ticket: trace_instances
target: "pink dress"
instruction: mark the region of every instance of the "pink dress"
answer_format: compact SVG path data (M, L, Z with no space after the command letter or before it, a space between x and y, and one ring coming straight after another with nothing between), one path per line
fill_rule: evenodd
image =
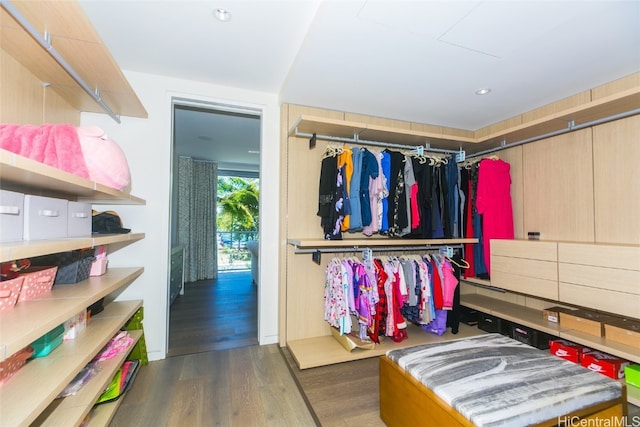
M482 214L482 221L483 225L482 232L485 264L490 275L490 239L514 239L514 230L512 204L510 192L510 164L500 159L484 159L480 162L479 169L476 204L478 213Z

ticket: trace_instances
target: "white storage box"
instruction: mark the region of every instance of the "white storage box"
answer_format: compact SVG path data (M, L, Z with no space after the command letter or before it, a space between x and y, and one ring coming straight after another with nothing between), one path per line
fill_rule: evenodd
M68 206L67 237L86 237L91 236L92 228L92 209L90 204L78 202L69 201Z
M0 190L0 242L6 242L19 241L23 240L24 208L24 194L5 190Z
M24 202L24 240L39 240L63 238L67 238L67 216L68 200L30 195L25 195Z

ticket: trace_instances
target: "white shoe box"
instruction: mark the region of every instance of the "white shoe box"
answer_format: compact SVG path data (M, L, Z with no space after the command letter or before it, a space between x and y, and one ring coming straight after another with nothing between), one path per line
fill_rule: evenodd
M80 202L68 201L67 237L87 237L91 236L92 230L92 209L90 204Z
M24 194L5 190L0 190L0 242L10 242L23 240L24 210Z
M24 240L41 240L63 238L67 238L68 206L68 200L46 197L30 195L25 195L24 202L24 229L23 236Z

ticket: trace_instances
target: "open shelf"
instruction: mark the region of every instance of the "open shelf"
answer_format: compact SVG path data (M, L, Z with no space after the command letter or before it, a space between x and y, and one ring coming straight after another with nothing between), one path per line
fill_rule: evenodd
M116 243L131 243L143 239L146 235L143 233L130 233L126 234L95 235L87 237L58 239L52 240L35 240L12 242L4 243L0 252L0 262L4 262L17 259L29 258L48 254L64 252L79 249L90 248L101 245L106 245Z
M380 344L376 344L374 349L369 350L355 349L349 352L331 335L288 341L287 346L300 369L304 369L380 356L393 349L409 347L428 343L441 342L478 335L486 333L477 328L460 323L459 333L454 335L449 330L441 336L426 332L416 325L409 324L407 329L408 339L397 344L387 337Z
M142 300L132 301L112 302L106 306L103 312L91 318L86 328L73 340L65 341L47 356L31 360L0 388L0 425L27 425L34 421L51 403L55 398L75 376L104 346L120 329L126 322L142 305ZM68 421L57 425L70 425Z
M461 298L461 305L528 327L598 350L635 362L640 364L640 349L609 340L604 337L598 337L574 330L562 329L560 324L543 320L542 311L480 295L464 294Z
M419 146L427 144L434 148L453 150L463 149L469 154L501 147L508 148L510 144L539 137L556 132L571 131L570 122L574 127L637 110L640 103L640 87L634 86L603 96L597 97L593 94L602 88L593 88L587 101L565 103L561 101L542 108L521 114L511 119L476 130L468 130L429 125L409 123L410 128L390 127L351 121L304 115L300 115L287 134L291 137L314 134L342 138L353 138L357 135L360 140ZM433 131L411 129L415 127L422 128L426 126Z
M77 284L63 285L55 285L51 292L29 301L18 302L14 308L0 312L0 338L1 360L5 359L80 312L95 302L114 291L131 283L142 274L144 268L109 268L106 274L90 278Z
M128 204L145 205L145 200L125 192L85 179L64 171L0 148L0 177L3 189L22 192L28 194L56 197L90 203Z
M68 425L72 422L78 424L83 421L97 400L110 383L116 372L122 365L127 357L143 334L142 330L128 331L134 341L127 351L120 353L111 359L99 362L97 366L99 370L97 374L79 390L77 394L54 401L36 420L35 424L42 426L49 426L54 427L64 425ZM118 407L111 406L114 410Z

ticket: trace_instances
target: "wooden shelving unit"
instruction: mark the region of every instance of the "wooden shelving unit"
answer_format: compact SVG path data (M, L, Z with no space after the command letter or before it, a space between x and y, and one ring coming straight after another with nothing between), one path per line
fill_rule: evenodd
M51 408L47 409L58 395L75 376L103 347L135 312L143 304L139 300L108 303L103 312L92 318L86 329L74 340L65 342L45 357L31 360L6 383L0 389L0 425L29 425L44 411L55 412L58 407L65 407L66 398L56 401ZM95 394L92 390L101 386L98 384L84 388L74 397L77 402L87 393L97 398L99 393ZM77 419L64 417L58 425L78 425L83 417ZM91 405L85 411L91 410Z
M13 1L13 5L17 10L42 37L46 31L50 36L51 46L56 50L85 82L90 88L99 90L101 98L118 115L146 118L147 112L117 64L102 41L78 2L41 1L37 2L25 1ZM76 110L103 113L103 108L75 82L61 65L2 8L0 8L0 38L2 49L15 58L41 81L48 83L50 88Z
M633 75L627 77L628 83L617 86L613 89L615 82L595 88L569 98L478 130L466 130L410 123L407 129L332 118L319 117L311 115L300 115L288 130L288 135L293 138L298 134L314 134L343 138L352 138L356 136L362 140L419 146L427 144L435 148L454 150L462 149L470 154L502 146L508 148L510 144L552 133L571 130L570 123L576 126L637 110L640 103L640 85L634 84ZM421 130L426 127L433 130Z
M525 326L586 346L593 349L605 352L636 363L640 363L640 349L629 346L609 340L604 337L598 337L574 330L562 329L560 324L543 320L542 311L507 302L486 296L473 294L466 294L461 296L461 305ZM640 389L627 384L627 401L640 407Z
M137 342L142 337L143 331L128 331L133 340L133 342L128 351L120 353L111 359L99 362L99 372L81 390L81 392L73 396L65 397L61 404L57 406L51 405L37 418L34 424L54 427L67 424L69 420L84 420L90 411L93 405L109 384L117 371L122 365ZM103 411L108 415L110 420L122 400L123 395L116 401L103 404ZM101 425L107 425L107 422Z
M47 0L35 2L21 1L8 2L0 7L0 41L3 77L2 116L4 122L20 124L65 123L79 124L81 111L108 114L118 122L121 116L147 118L147 112L111 55L103 44L79 3ZM104 310L91 318L86 328L73 340L64 342L45 357L31 360L0 387L0 426L42 425L63 426L80 425L127 355L123 354L101 365L101 371L74 396L54 399L80 371L142 306L142 300L114 301L120 293L143 273L143 267L114 268L110 266L106 274L71 285L55 285L51 292L29 301L19 302L14 308L0 312L0 360L3 360L104 297ZM110 204L145 205L144 199L71 174L0 148L0 189L94 204ZM145 238L144 232L91 236L86 237L4 243L0 245L0 262L105 245L112 251ZM107 425L118 405L109 404L100 409L102 416L95 425ZM143 335L142 330L131 333L137 342Z
M19 302L13 309L0 312L0 344L2 352L2 360L18 351L83 310L98 300L131 283L142 274L143 268L108 268L106 275L93 277L76 284L54 286L51 292L32 300ZM0 393L4 393L3 388L0 388Z
M91 409L93 404L122 362L124 356L104 364L101 373L90 381L76 396L55 400L58 394L143 304L140 300L116 302L109 301L110 295L126 287L142 274L145 269L138 267L124 268L109 268L107 273L75 284L55 286L52 291L35 299L18 303L14 308L0 313L0 361L5 359L102 298L108 298L104 311L92 318L86 329L74 340L65 342L45 357L31 360L0 388L0 425L79 425ZM102 203L144 205L144 200L122 191L118 191L6 151L0 149L0 182L3 189L98 204ZM144 233L129 233L48 240L37 240L3 243L0 247L0 262L105 245L125 245L144 239ZM100 408L109 420L117 408L116 403ZM141 335L140 331L136 336L136 341Z

